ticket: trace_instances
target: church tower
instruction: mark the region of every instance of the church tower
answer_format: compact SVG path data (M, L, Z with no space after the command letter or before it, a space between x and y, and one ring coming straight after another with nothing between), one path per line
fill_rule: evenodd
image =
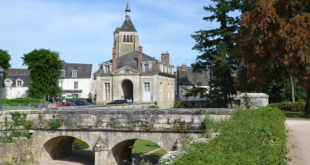
M120 28L119 27L117 28L116 29L114 33L114 43L113 50L115 50L115 54L116 58L124 55L134 51L138 51L139 47L139 37L137 31L134 26L131 20L130 15L131 10L128 3L127 3L125 11L125 20Z

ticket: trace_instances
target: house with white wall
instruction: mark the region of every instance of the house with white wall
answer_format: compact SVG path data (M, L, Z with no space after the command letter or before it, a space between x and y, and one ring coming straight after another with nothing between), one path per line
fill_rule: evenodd
M7 77L4 81L4 87L2 93L2 97L8 99L23 98L28 97L28 93L27 93L30 80L29 75L30 77L30 73L28 69L19 69L13 68L15 69L8 69L7 72Z
M84 64L68 63L64 62L60 80L59 84L62 90L62 97L65 98L91 98L93 97L91 92L92 80L92 64Z

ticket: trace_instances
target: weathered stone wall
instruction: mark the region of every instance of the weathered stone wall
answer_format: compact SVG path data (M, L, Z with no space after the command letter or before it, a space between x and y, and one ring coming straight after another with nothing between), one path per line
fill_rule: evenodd
M252 109L259 108L257 107L267 106L269 103L269 96L267 94L263 93L243 93L239 95L240 102L240 106L243 107L248 107Z
M33 159L33 155L31 149L31 141L24 137L20 137L13 140L16 142L10 143L0 143L0 165L4 165L3 164L15 162L17 164L27 164L27 162L31 162Z

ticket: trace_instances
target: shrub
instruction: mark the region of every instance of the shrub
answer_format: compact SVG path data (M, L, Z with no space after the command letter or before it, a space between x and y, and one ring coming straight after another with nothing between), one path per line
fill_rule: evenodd
M285 160L286 150L285 141L286 143L285 116L281 111L275 108L269 107L266 107L255 110L238 110L231 119L225 122L220 131L220 135L216 138L208 143L194 143L184 156L178 159L174 164L177 165L186 165L190 164L201 165L209 164L224 165L228 164L233 165L243 164L248 165L252 164L279 165L283 165L287 164Z
M61 121L57 120L54 120L49 122L50 129L52 129L52 130L60 128L62 125Z
M89 145L85 142L79 139L75 138L74 142L73 140L73 146L72 144L73 149L80 150L81 149L85 149L89 148Z
M281 102L279 103L274 103L269 105L272 107L274 107L279 109L283 111L294 112L303 112L305 107L305 103L303 102L294 102L296 103L290 102Z
M33 125L33 121L27 120L23 123L23 125L24 127L29 130L30 129L31 129Z
M2 103L4 104L19 103L45 103L46 101L41 99L25 98L19 98L17 99L2 99Z

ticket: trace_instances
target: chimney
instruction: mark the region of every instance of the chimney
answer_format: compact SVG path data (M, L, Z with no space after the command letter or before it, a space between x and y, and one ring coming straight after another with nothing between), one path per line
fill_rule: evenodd
M138 54L138 69L141 73L142 69L142 57L143 51L142 50L143 48L140 44Z
M164 64L169 64L169 53L167 52L163 53L161 55L161 62Z
M112 71L113 73L116 69L117 61L116 57L117 59L116 54L116 49L117 48L113 47L112 52Z
M182 64L180 68L183 70L185 70L187 66L186 64Z

